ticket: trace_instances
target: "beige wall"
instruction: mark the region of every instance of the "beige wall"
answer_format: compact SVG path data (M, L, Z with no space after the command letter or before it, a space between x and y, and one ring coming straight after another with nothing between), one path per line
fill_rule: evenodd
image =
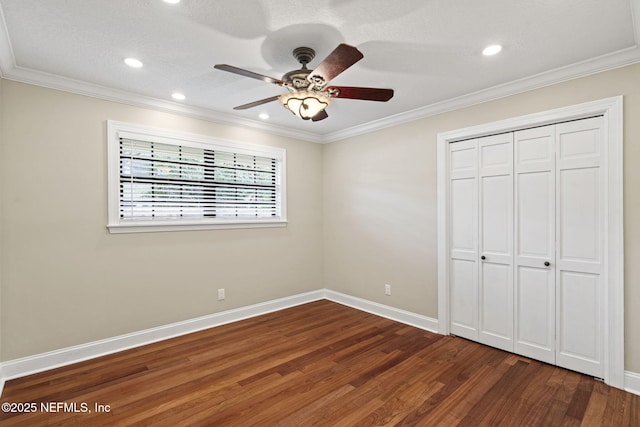
M322 288L322 258L321 145L266 134L8 81L2 81L2 148L4 154L0 168L3 195L2 240L2 357L4 361L101 339L242 306ZM217 137L286 148L288 164L288 227L278 228L150 233L110 235L106 228L107 218L106 123L108 119L168 128ZM216 288L226 288L226 302L216 301Z
M640 78L640 64L631 66L575 80L462 109L327 145L324 151L324 219L325 287L437 319L437 294L436 137L437 133L624 94L625 302L625 369L640 373L640 262L640 176ZM392 296L384 296L384 283L392 284Z
M1 360L5 361L324 287L432 317L437 317L436 243L436 133L618 95L625 95L625 216L626 370L640 372L640 267L634 260L640 258L640 169L635 167L640 158L640 65L635 65L428 118L324 146L243 129L7 81L0 81L0 208ZM287 148L289 227L283 228L111 235L106 230L106 123L109 119L174 129L223 138ZM216 302L216 288L226 287L227 301ZM384 283L392 284L392 296L384 297ZM252 268L240 268L243 262L252 262Z

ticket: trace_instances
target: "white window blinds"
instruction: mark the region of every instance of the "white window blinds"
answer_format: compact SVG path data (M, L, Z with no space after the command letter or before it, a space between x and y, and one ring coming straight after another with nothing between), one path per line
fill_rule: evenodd
M110 219L110 225L178 223L220 224L261 222L282 220L281 171L283 156L271 155L267 152L252 152L245 147L239 147L235 151L229 144L219 147L181 140L174 141L169 138L119 132L117 136L117 181L117 220Z

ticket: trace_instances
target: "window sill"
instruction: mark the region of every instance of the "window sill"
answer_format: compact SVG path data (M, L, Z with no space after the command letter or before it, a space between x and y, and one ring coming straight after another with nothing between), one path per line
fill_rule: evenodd
M202 222L197 222L155 221L147 223L140 223L140 222L128 224L127 223L111 224L107 225L110 234L137 233L152 232L187 231L223 229L243 229L262 228L287 227L287 220L272 220L250 221L234 220L232 221Z

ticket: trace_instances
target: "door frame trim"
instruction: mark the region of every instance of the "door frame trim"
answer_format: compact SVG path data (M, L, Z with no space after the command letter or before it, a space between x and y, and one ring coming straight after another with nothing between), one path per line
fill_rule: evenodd
M604 318L604 380L606 384L618 388L624 389L624 265L623 180L623 95L542 112L440 133L437 136L437 202L438 224L437 230L438 276L438 315L439 333L446 335L450 335L449 260L449 242L448 223L449 213L448 186L449 182L448 157L448 144L452 142L584 118L599 115L604 115L605 173L605 256L605 265L603 281L605 285Z

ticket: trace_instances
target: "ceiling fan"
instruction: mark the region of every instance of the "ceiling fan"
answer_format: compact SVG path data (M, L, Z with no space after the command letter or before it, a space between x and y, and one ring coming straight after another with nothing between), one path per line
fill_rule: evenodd
M269 77L230 65L224 64L216 64L215 68L288 88L289 92L235 107L234 110L243 110L278 100L290 111L295 115L305 120L319 121L329 117L324 108L329 106L332 98L345 98L385 102L392 98L394 94L393 89L341 86L326 86L329 82L348 68L363 58L363 54L355 47L345 44L340 44L313 70L308 69L307 65L315 56L315 51L307 47L299 47L293 50L293 55L302 66L300 69L288 72L280 79Z

